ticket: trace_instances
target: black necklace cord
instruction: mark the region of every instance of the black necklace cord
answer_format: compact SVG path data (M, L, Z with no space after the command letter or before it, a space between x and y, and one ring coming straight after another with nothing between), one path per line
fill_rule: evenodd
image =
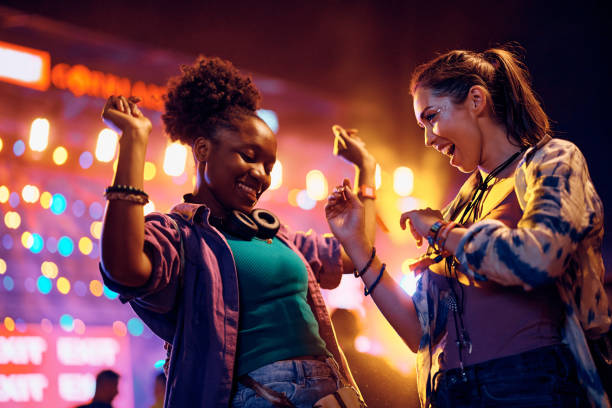
M460 367L463 381L468 381L464 371L464 352L471 355L472 347L472 343L463 321L464 307L464 302L465 298L463 285L459 284L459 275L456 267L457 265L454 256L450 256L445 259L446 276L454 301L454 307L451 308L454 320ZM484 194L488 189L490 182L520 156L525 150L521 149L499 165L481 181L472 195L470 200L465 207L458 223L462 225L469 219L471 214L472 223L476 221ZM455 287L455 283L459 288L458 292Z

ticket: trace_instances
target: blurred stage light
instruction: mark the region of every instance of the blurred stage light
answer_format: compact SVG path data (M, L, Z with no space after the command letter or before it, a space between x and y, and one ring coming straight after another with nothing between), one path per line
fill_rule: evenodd
M0 80L11 83L43 91L48 90L50 79L50 56L48 52L25 47L0 41L0 60L3 62L0 65Z
M22 190L22 197L25 202L30 203L35 203L40 198L40 194L39 190L36 186L32 185L26 185Z
M84 169L88 169L93 163L93 156L90 152L86 151L79 156L79 162L80 166Z
M37 287L40 293L47 295L51 290L52 288L52 281L48 278L42 275L38 277L37 282Z
M127 334L127 330L126 326L123 322L119 321L115 321L112 326L113 328L114 333L118 336L124 336Z
M7 330L11 332L15 330L15 324L14 320L10 317L9 318L8 316L4 318L4 325Z
M68 151L63 146L59 146L54 150L53 155L53 159L54 163L58 165L62 165L67 161L68 155Z
M77 280L74 284L74 291L78 296L82 297L86 295L87 293L87 285L83 282L79 280Z
M144 326L142 322L139 318L135 317L130 319L129 319L127 323L127 328L130 334L134 336L139 336L143 333L144 329Z
M4 274L5 273L7 269L7 265L5 260L1 258L0 259L0 275Z
M143 211L144 215L147 215L155 211L155 205L153 201L152 200L148 200L150 201L144 206Z
M1 137L0 139L0 152L2 151L3 147L3 141Z
M41 252L44 246L44 240L39 234L35 233L33 234L32 235L32 244L29 248L31 252L36 254Z
M11 192L9 196L9 201L8 199L9 204L12 208L16 208L19 205L20 201L20 197L18 193L16 192Z
M71 255L74 249L74 245L73 240L66 236L63 236L59 239L58 244L58 251L62 256L67 257Z
M408 273L410 274L406 274L401 278L400 282L400 286L407 294L411 296L415 293L418 281L422 275L417 276L416 277L414 273Z
M42 318L40 323L41 327L42 330L47 333L51 333L53 329L53 325L51 321L49 319L45 318Z
M397 207L399 211L403 213L404 212L411 211L419 208L421 201L418 199L414 197L400 197L397 201Z
M403 196L407 196L411 194L413 190L414 184L414 176L413 172L410 168L406 167L397 167L394 172L394 190L398 195Z
M46 246L48 251L51 253L56 253L57 251L57 239L54 237L48 237L47 240Z
M86 329L86 325L85 324L82 320L78 319L74 319L74 323L73 321L74 327L74 332L79 335L81 335L85 334Z
M47 148L48 144L50 125L48 120L44 118L36 118L31 125L29 139L29 145L31 150L41 152Z
M52 200L52 196L51 193L45 191L45 192L42 193L40 197L40 201L41 207L45 209L49 209L51 205Z
M102 227L102 222L98 221L95 221L91 223L90 228L90 232L92 236L96 239L100 239L101 235Z
M98 280L92 280L89 285L90 292L95 296L98 297L102 296L103 292L103 284Z
M271 184L269 188L269 190L273 190L277 189L282 185L283 179L283 171L282 164L279 159L275 163L271 172Z
M81 253L85 255L89 255L92 252L93 248L93 244L90 238L86 237L81 237L78 243L78 246Z
M117 133L110 129L106 128L101 130L98 136L95 153L95 157L101 162L108 163L114 159L118 141L118 137Z
M311 199L316 201L325 199L328 195L328 183L323 173L319 170L311 170L306 177L306 190L308 195Z
M65 197L61 194L57 193L52 196L50 208L51 212L57 215L61 214L65 211L67 204Z
M186 161L187 155L187 151L186 147L177 142L171 144L166 147L164 160L163 167L164 171L167 175L175 177L181 175L185 170Z
M8 200L10 196L10 192L8 188L4 185L3 185L1 186L0 187L0 203L6 203Z
M412 259L406 259L402 262L401 269L401 270L403 274L408 274L412 273L412 272L409 266L413 261Z
M81 200L77 200L73 203L72 207L72 211L75 217L81 217L85 212L86 208L85 203Z
M103 293L105 297L111 300L112 300L116 299L119 295L115 292L110 289L105 285L103 285Z
M101 204L97 202L93 202L90 206L89 209L89 213L92 219L98 219L102 217L104 209L102 205L103 204Z
M277 133L279 129L279 123L277 114L272 110L264 109L260 109L256 111L256 112L259 117L269 126L273 133Z
M365 336L361 335L357 337L356 336L354 345L356 350L363 353L368 353L372 348L372 344L369 338Z
M380 187L382 183L382 173L381 169L380 164L377 163L375 169L375 187L377 191Z
M21 238L21 242L24 247L24 248L28 249L32 246L33 242L33 238L31 233L27 231L26 231L22 233Z
M298 206L297 199L297 197L301 190L297 189L293 189L289 191L288 196L288 202L290 205L295 207Z
M60 326L64 331L69 332L73 331L74 327L74 319L71 315L67 314L63 314L60 318L59 322Z
M309 210L315 207L316 205L316 201L310 198L306 190L301 190L297 195L296 199L297 203L300 208L305 210Z
M156 167L154 163L147 161L144 166L144 179L145 181L149 181L153 179L155 177L156 173Z
M9 229L16 229L20 226L21 222L21 217L18 213L13 211L10 211L5 214L4 220L6 225Z
M13 240L12 238L9 234L5 234L2 238L2 246L7 250L8 250L12 249L13 245Z
M54 262L50 261L44 261L41 265L41 271L42 275L50 279L54 279L58 274L58 268L56 264Z
M56 284L58 290L61 294L65 295L69 293L71 287L70 283L68 279L64 277L59 277Z
M154 368L157 369L162 369L165 363L165 359L159 359L161 360L157 360L154 364Z
M3 280L3 284L6 290L8 291L12 291L14 288L14 280L9 276L4 276Z
M30 293L34 293L36 290L36 284L35 280L31 277L29 277L24 280L24 286L27 292Z
M18 140L14 143L13 147L13 151L15 155L19 157L20 156L25 152L25 148L26 148L25 144L22 140Z

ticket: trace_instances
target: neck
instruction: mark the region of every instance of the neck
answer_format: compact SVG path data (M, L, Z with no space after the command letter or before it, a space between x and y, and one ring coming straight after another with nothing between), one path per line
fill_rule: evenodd
M193 191L193 198L195 202L201 204L205 204L210 210L212 215L220 218L224 218L228 212L223 205L219 202L214 194L210 189L208 185L204 180L201 172L198 171L196 179L196 184Z
M505 128L498 126L493 126L488 132L483 134L483 140L481 156L481 162L478 167L483 178L507 160L514 154L520 151L520 147L512 144L507 138ZM496 176L499 178L508 177L513 174L515 168L512 162Z

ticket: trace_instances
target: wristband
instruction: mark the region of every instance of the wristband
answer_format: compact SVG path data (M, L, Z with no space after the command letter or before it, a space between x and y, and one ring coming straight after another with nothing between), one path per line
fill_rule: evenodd
M374 187L365 185L360 185L358 193L359 198L377 199L376 198L376 192Z

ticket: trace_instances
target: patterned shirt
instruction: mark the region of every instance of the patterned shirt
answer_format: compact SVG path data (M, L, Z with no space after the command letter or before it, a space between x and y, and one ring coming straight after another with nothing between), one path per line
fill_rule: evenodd
M603 233L603 205L591 181L585 159L577 147L572 142L547 137L524 153L514 174L514 187L523 215L516 228L510 228L498 220L481 220L470 226L461 240L455 256L463 273L476 280L488 280L503 285L518 285L527 291L548 283L555 282L565 307L565 318L562 334L577 362L579 379L587 391L593 407L610 407L588 349L585 333L594 337L609 331L612 315L603 286L604 268L601 252ZM423 333L417 355L417 379L422 406L429 406L433 374L439 370L438 361L440 350L438 343L444 334L446 323L445 299L449 294L436 286L431 278L432 270L422 274L413 298ZM443 212L447 220L468 201L482 178L477 170L461 188L459 193Z

